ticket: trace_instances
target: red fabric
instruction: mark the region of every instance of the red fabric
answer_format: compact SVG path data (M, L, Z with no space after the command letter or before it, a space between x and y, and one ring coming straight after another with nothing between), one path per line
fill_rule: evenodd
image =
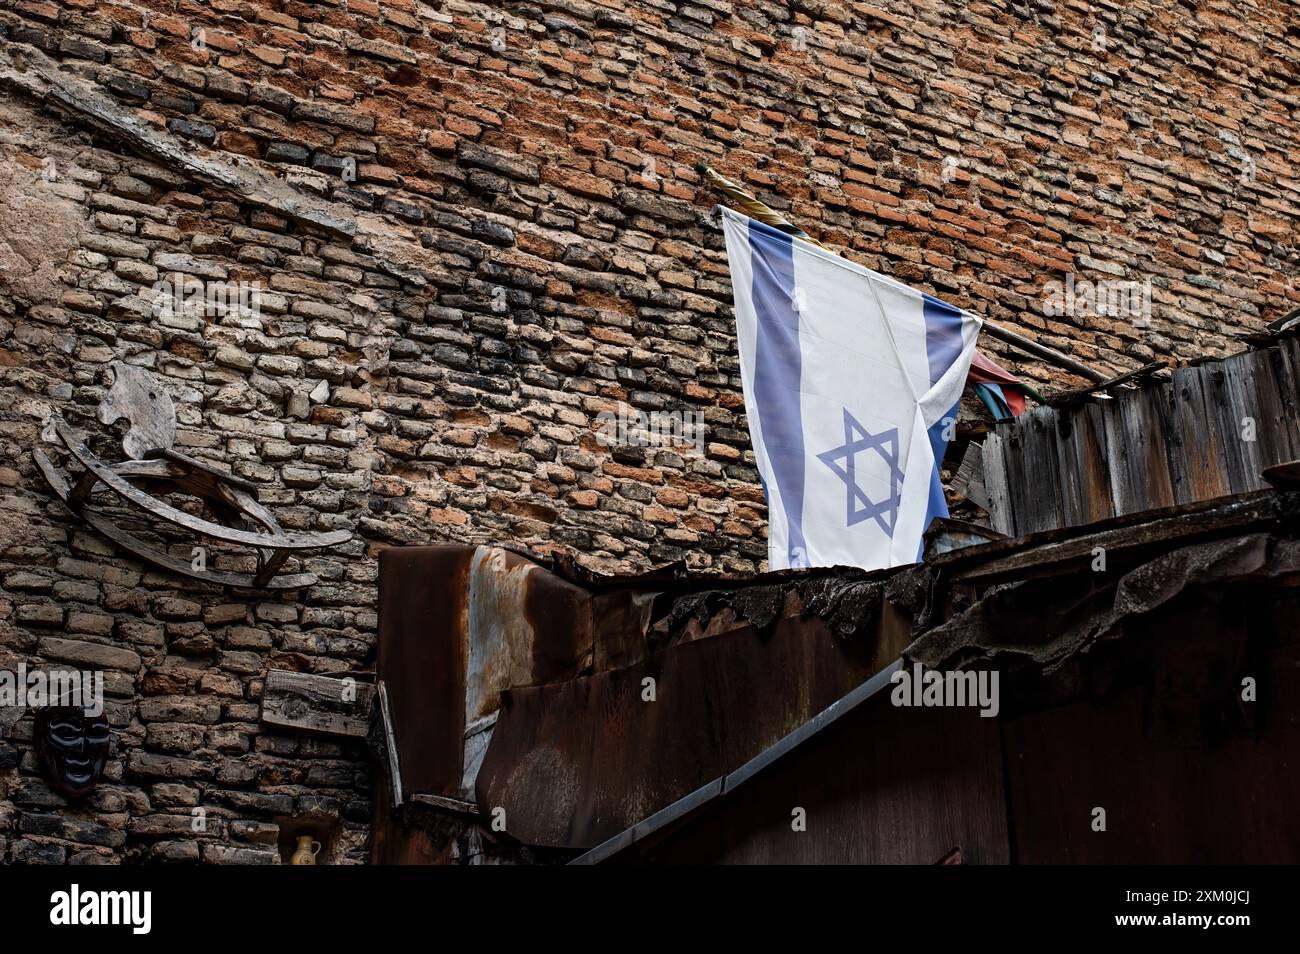
M977 349L974 355L968 374L968 384L994 384L1007 385L1003 389L1003 395L1013 415L1018 416L1023 413L1026 407L1026 401L1018 379Z

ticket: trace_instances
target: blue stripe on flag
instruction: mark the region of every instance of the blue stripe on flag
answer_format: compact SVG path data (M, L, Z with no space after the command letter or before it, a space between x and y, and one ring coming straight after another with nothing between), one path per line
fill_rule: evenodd
M926 345L928 353L931 385L937 383L960 356L963 349L962 326L962 311L932 296L923 293L923 308L926 327Z
M931 385L937 383L962 353L962 314L960 310L927 294L923 294L923 310L926 327L926 342ZM950 411L933 424L927 431L935 463L931 474L926 515L923 524L923 532L935 518L947 518L949 514L940 475L940 466L945 454L948 441L943 434L950 422L955 424L960 402L960 398ZM917 563L922 559L924 544L923 539L918 547Z
M794 306L793 246L789 236L751 219L749 226L753 279L752 298L757 320L753 392L764 443L786 519L789 566L806 566L808 561L802 527L804 488L804 446L800 395L801 375L801 355L799 337L799 315Z
M923 533L935 518L947 518L949 513L940 474L940 466L946 451L947 441L943 434L950 420L955 422L960 403L960 399L947 414L929 428L927 432L934 457L935 465L931 473L926 515L923 525ZM917 562L921 562L924 544L923 538L918 548Z

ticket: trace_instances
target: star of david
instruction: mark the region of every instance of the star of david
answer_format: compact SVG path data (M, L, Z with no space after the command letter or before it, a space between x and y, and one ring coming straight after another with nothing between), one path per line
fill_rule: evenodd
M851 527L869 519L874 519L888 537L892 537L900 503L903 474L898 464L899 438L897 427L872 435L851 414L847 409L843 409L844 444L817 455L846 485L846 525ZM859 453L874 451L884 460L890 471L890 496L883 501L875 503L858 484L856 476L856 458Z

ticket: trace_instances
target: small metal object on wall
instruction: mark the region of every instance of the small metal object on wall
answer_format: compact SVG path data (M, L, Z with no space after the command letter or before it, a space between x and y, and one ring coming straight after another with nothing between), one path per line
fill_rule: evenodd
M98 418L105 425L125 418L130 425L121 443L128 460L110 465L91 452L83 437L56 416L50 420L50 430L83 471L73 480L40 449L33 450L33 458L50 488L79 518L130 554L174 573L217 584L248 589L287 590L314 585L318 578L312 573L278 574L286 559L295 552L339 545L352 539L349 529L312 533L285 533L270 510L257 501L257 485L175 450L176 419L173 401L157 377L147 371L114 361L112 387L98 407ZM152 517L202 536L257 549L258 568L253 574L209 569L204 561L197 563L179 559L134 535L89 503L93 491L104 487ZM182 511L149 491L160 485L182 490L202 499L224 522L219 523ZM228 525L239 520L255 527L251 531Z

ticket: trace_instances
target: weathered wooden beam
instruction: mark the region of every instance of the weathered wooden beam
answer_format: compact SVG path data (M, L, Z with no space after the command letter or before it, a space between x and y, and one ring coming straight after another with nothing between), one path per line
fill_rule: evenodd
M1105 383L1108 379L1106 375L1054 349L987 320L983 321L983 330L990 335L1026 353L1044 360L1098 383Z
M375 691L374 686L355 679L306 674L274 669L268 671L263 690L261 704L261 722L266 725L316 734L364 739L368 735L371 709Z
M1050 406L1061 406L1075 403L1097 392L1108 390L1137 379L1149 377L1168 366L1167 361L1156 361L1087 387L1060 392L1049 397L1046 402Z
M990 511L990 499L986 490L983 463L983 451L981 445L972 442L968 444L952 483L952 489L980 508L986 511Z
M254 576L254 585L260 587L264 586L273 578L290 554L288 550L277 549L270 551L265 556L261 566Z
M1079 528L1054 530L939 554L928 562L937 567L945 567L951 582L984 586L1001 582L1076 572L1096 557L1097 548L1103 548L1109 557L1129 551L1155 547L1167 550L1223 535L1244 533L1247 528L1283 519L1294 513L1300 497L1255 491L1226 502L1219 500L1166 508L1160 511L1128 514L1098 523L1092 532L1070 536Z
M197 180L232 192L245 200L297 220L350 238L358 234L356 219L330 202L300 191L262 171L257 165L249 161L239 162L209 150L199 149L166 131L154 128L129 111L123 109L96 87L74 73L60 69L60 65L33 47L17 48L0 48L0 88L13 88L47 105L55 104L103 132L127 142L146 155Z
M451 797L422 793L414 793L409 797L412 803L422 804L443 812L476 818L481 817L478 807L475 803Z
M256 484L204 461L188 456L172 448L166 448L153 451L156 456L161 457L187 468L203 471L218 480L256 495L259 489Z

